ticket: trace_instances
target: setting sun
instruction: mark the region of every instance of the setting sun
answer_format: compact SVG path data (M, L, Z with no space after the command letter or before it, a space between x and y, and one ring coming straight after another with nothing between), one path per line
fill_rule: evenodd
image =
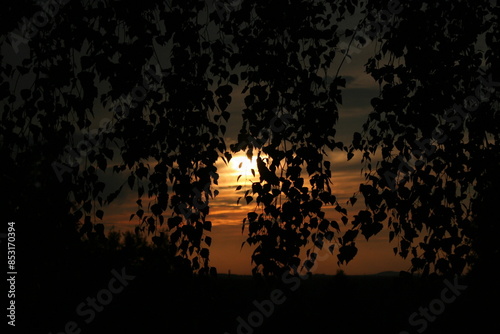
M233 172L231 173L234 175L241 175L241 177L253 177L258 174L257 166L256 161L256 156L253 156L252 160L248 159L243 153L242 155L236 155L230 160L229 165Z

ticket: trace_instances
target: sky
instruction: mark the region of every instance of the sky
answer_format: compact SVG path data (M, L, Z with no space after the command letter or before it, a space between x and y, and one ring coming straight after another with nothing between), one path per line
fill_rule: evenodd
M220 158L217 164L220 185L214 187L220 192L210 203L210 213L206 219L213 222L213 230L207 234L212 237L212 244L210 248L210 265L215 266L220 273L251 274L251 254L256 246L242 245L248 236L247 230L242 231L242 221L246 214L255 209L255 201L246 206L244 199L236 204L238 197L243 196L246 190L250 188L252 180L257 181L259 176L252 177L250 167L256 170L255 161L251 162L240 152L226 165ZM369 45L352 55L352 61L344 63L339 74L346 78L347 85L343 93L343 105L339 106L339 118L336 141L341 141L348 145L354 131L360 132L363 123L371 110L370 99L378 95L379 87L364 71L364 66L374 47ZM352 275L373 274L385 271L409 270L410 264L409 259L404 260L393 252L397 239L389 244L388 231L385 226L382 231L368 241L361 235L357 240L358 254L349 264L338 267L336 252L330 254L325 246L317 255L322 259L312 271L318 274L335 274L339 268ZM345 152L336 151L328 153L328 159L332 164L332 190L339 202L345 205L348 199L359 190L359 185L365 180L361 171L361 158L359 153L348 162ZM136 192L124 187L123 192L107 209L103 222L108 229L114 227L117 231L133 230L137 225L137 220L129 221L129 216L137 210L135 202L137 198ZM238 131L244 106L242 90L243 86L233 89L232 102L228 109L231 115L226 136L227 143L234 143ZM366 209L361 195L354 206L347 205L349 221L360 210ZM340 215L331 208L326 208L327 219L340 221ZM243 186L239 191L235 190L238 185ZM241 162L243 171L237 168ZM239 174L243 177L236 181Z
M256 180L249 171L253 164L240 153L235 156L227 166L222 160L218 160L219 185L213 188L219 190L219 195L210 202L210 213L207 219L213 222L212 231L208 233L212 238L212 244L210 248L210 265L215 266L220 273L251 274L251 255L255 246L241 245L247 238L247 230L242 231L242 221L246 214L255 209L255 201L246 206L244 200L237 204L237 200L251 185L251 179ZM379 87L364 71L364 65L373 52L376 45L372 43L358 49L352 56L352 60L344 63L339 73L347 82L346 89L342 91L343 103L339 108L339 118L335 140L347 144L351 141L354 130L360 132L363 123L371 110L370 99L378 95ZM407 270L410 266L409 260L404 260L394 254L393 249L396 245L397 239L389 244L388 233L385 227L379 234L371 238L368 243L361 235L357 240L358 254L349 264L339 267L348 274L356 275L363 274L373 274L384 271L392 271ZM364 180L361 170L360 153L348 162L345 152L329 152L328 158L332 164L332 180L334 184L332 190L339 202L345 206L348 199L356 193ZM137 191L124 187L118 198L107 207L102 221L108 232L112 229L120 231L133 231L138 224L137 217L129 222L129 216L137 210ZM233 89L232 102L228 109L231 115L227 128L226 144L234 143L239 130L244 104L243 85ZM320 274L335 274L338 269L336 251L331 255L324 246L324 251L319 253L318 266L311 271ZM117 189L125 180L126 175L115 175L109 167L104 176L109 192ZM340 25L340 29L354 29L360 16L356 14ZM354 207L348 206L349 219L360 210L364 209L363 199L359 197ZM340 215L331 208L326 208L327 219L340 221ZM20 63L22 57L13 55L11 50L2 50L2 54L10 55L13 64ZM95 127L107 113L97 110L94 122ZM330 78L334 76L340 62L337 59L328 74ZM241 173L237 168L241 161L246 170L238 182L237 178ZM18 86L29 86L31 80L28 75ZM168 59L168 50L162 50L159 59ZM242 186L241 190L234 190L238 185ZM29 55L26 49L21 53Z

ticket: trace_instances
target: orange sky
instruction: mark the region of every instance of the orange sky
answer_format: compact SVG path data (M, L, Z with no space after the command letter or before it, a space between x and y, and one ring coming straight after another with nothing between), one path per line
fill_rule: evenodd
M219 195L214 199L210 201L210 213L207 219L213 222L212 232L208 232L213 240L210 249L210 265L215 266L220 273L227 273L229 269L234 274L251 274L251 254L255 246L245 245L241 248L242 243L247 239L247 229L242 233L242 221L247 213L255 209L255 201L247 205L242 201L237 205L236 200L250 187L252 180L257 181L259 176L256 168L256 177L252 176L249 170L236 182L237 177L241 172L237 169L243 154L237 154L227 166L221 159L217 167L220 174L219 185L213 188L219 190ZM410 262L394 255L392 248L396 246L396 242L389 243L387 230L383 229L378 235L371 238L368 242L360 235L356 244L359 250L357 255L352 262L341 267L347 274L371 274L391 270L396 271L409 269ZM332 179L334 183L332 190L340 203L345 203L355 193L363 179L359 169L359 159L354 158L347 163L344 154L340 153L329 157L332 164ZM108 230L112 226L119 230L133 230L138 223L136 217L129 222L130 214L137 210L136 199L136 192L124 187L124 193L107 209L103 220ZM317 254L323 261L318 261L318 267L312 271L316 273L333 274L338 270L336 252L332 255L325 248ZM350 220L360 209L364 209L363 201L360 197L355 206L347 205ZM326 208L327 219L340 221L340 214L331 208ZM246 158L242 158L247 162L241 167L249 169L251 165ZM242 189L238 191L234 190L237 185L242 185ZM148 203L146 198L143 203Z
M245 181L243 175L237 184L236 179L238 175L237 164L232 162L226 167L223 162L219 163L219 170L222 176L219 183L219 196L211 202L211 211L210 218L215 224L212 234L214 241L211 251L211 263L216 266L220 272L226 272L229 268L234 273L249 274L251 269L250 256L255 246L244 245L240 252L241 245L247 237L247 230L242 234L242 219L246 217L246 213L255 209L255 201L247 205L240 201L240 205L236 205L237 197L242 196L253 180L258 181L258 173L255 178L249 173L250 181ZM405 270L409 268L409 262L394 256L392 248L396 246L394 242L390 244L388 240L388 233L385 229L367 243L364 237L360 236L357 243L359 250L358 256L347 266L342 267L348 274L370 274L390 270ZM334 183L332 190L340 203L345 203L357 190L363 178L359 171L355 173L348 169L349 165L359 165L357 161L346 162L345 155L342 154L330 157L334 171L331 176ZM338 270L336 252L332 255L325 249L319 253L319 257L326 259L317 265L316 273L334 274ZM349 205L348 209L350 218L365 206L361 198L354 207ZM340 222L340 215L332 207L326 210L328 219L335 219ZM237 185L243 185L242 190L234 191ZM339 167L340 171L335 171L335 167Z
M207 219L213 222L214 226L210 234L213 240L210 249L210 257L211 265L216 267L219 272L224 273L251 274L251 256L254 246L245 245L240 249L247 236L247 230L242 234L242 220L248 212L254 210L255 201L246 206L242 200L238 206L236 202L238 197L242 195L251 184L252 176L240 153L234 156L234 160L227 167L221 159L217 165L220 176L218 188L219 195L210 202L210 213ZM349 144L353 131L360 131L362 125L371 109L370 99L378 95L378 85L363 71L366 61L372 52L368 46L361 53L353 55L352 61L345 64L339 74L347 79L347 89L343 91L343 104L340 106L336 140ZM396 240L389 244L388 232L385 228L368 242L360 235L357 240L358 254L348 265L341 268L349 274L370 274L391 270L406 270L411 266L409 261L394 255L392 248L396 246ZM359 188L359 184L364 181L360 171L362 167L359 154L348 162L345 153L337 151L328 155L332 165L332 180L334 184L332 190L339 203L345 203ZM124 187L124 192L106 211L104 222L108 227L114 226L119 230L132 230L137 224L136 218L129 222L130 214L137 210L136 199L136 192ZM227 126L226 143L234 143L239 130L244 102L243 87L235 87L232 96L232 102L228 109L232 113ZM336 253L326 257L327 251L319 254L319 258L324 258L312 272L334 274L338 268ZM365 207L362 197L358 201L354 207L347 206L349 218ZM333 209L327 209L327 219L340 221L340 215ZM238 164L243 161L247 171L237 183L236 178L240 173L237 168ZM121 184L124 179L116 179L114 184ZM242 190L234 191L237 185L243 185ZM106 175L111 179L118 176ZM147 198L143 202L147 204Z

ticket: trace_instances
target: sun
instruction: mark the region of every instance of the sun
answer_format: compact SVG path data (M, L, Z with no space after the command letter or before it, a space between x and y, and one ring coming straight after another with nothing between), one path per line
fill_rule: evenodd
M251 160L246 157L246 155L238 155L232 157L229 163L230 167L234 171L233 175L241 175L241 177L248 177L248 178L252 177L258 173L257 170L256 157L254 156ZM253 169L253 174L252 172Z

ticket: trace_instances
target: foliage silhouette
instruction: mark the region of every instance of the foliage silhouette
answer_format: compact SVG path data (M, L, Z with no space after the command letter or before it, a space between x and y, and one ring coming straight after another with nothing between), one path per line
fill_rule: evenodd
M218 178L215 162L243 149L249 158L256 154L260 180L249 188L244 199L258 203L243 221L249 232L247 243L256 247L252 257L254 275L277 275L286 270L298 271L301 249L308 245L306 267L312 267L317 252L327 241L335 243L339 263L347 263L357 254L356 239L360 233L367 239L380 232L387 220L391 238L399 238L398 254L405 258L412 253L412 270L433 271L446 274L460 273L475 261L471 251L487 262L499 249L488 244L497 229L490 206L499 182L493 167L483 168L498 161L497 77L498 71L498 10L485 0L479 8L458 0L445 3L416 2L401 4L403 11L392 18L391 28L378 38L380 46L365 68L381 86L381 95L372 100L373 109L361 133L355 133L349 149L335 139L339 108L346 79L328 74L335 61L346 57L337 49L341 37L353 34L339 29L339 24L359 6L365 18L385 9L386 4L379 1L261 1L244 1L223 16L217 7L203 0L159 2L71 2L61 7L27 44L19 46L22 57L1 56L2 122L0 126L1 156L4 166L2 182L6 189L23 189L5 199L7 220L23 221L37 246L52 254L78 248L83 239L104 239L103 219L106 206L117 197L125 185L138 191L137 210L130 218L138 218L138 233L148 231L161 244L161 228L167 229L174 266L203 275L209 273L209 200L217 194L212 189ZM331 166L326 151L344 150L349 160L355 150L363 152L367 182L359 187L367 206L348 222L347 210L331 191ZM238 141L228 147L224 139L234 87L244 84L245 106ZM32 17L38 9L21 10L17 4L9 3L10 15L1 28L11 44L17 43L12 34L23 17ZM467 120L445 111L477 92L481 103L477 108L468 104ZM334 206L349 229L341 235L338 222L327 218L323 207ZM113 171L127 180L115 189L109 189L104 172ZM114 120L93 137L85 136L106 115ZM483 53L473 47L478 37L484 33L487 51ZM383 161L373 169L370 160L380 150ZM390 178L399 173L408 175L393 183ZM146 205L141 201L145 194L151 201ZM422 160L412 167L412 159Z
M26 192L42 193L41 189L54 189L58 194L45 199L42 206L52 202L60 216L39 216L50 211L47 207L28 219L19 204L24 200L13 195L7 202L13 220L55 221L50 226L74 224L80 235L100 233L98 221L103 218L105 206L113 201L127 183L139 193L137 217L141 228L156 236L163 224L167 225L180 263L200 273L208 273L208 249L204 242L203 232L210 229L211 223L204 219L210 209L205 203L213 195L210 186L218 177L214 164L218 157L217 151L225 152L225 145L221 135L222 120L214 121L215 116L225 109L214 103L213 80L227 65L214 58L211 69L216 73L209 79L208 71L213 49L219 51L220 41L201 43L208 35L196 21L200 10L207 6L203 1L139 4L130 0L115 8L110 2L95 3L85 1L72 3L60 8L51 25L39 30L37 36L19 49L30 54L17 67L11 65L12 59L3 59L2 86L11 94L3 94L2 153L8 166L9 186L22 179L23 171L16 168L21 165L33 175L22 189ZM112 169L113 173L127 174L127 181L117 189L108 190L103 174ZM112 125L78 142L84 132L88 133L104 115L113 118ZM219 82L215 91L220 101L230 99L228 90ZM141 198L146 191L153 200L145 211ZM17 11L16 21L31 13ZM128 94L132 96L132 103L124 103ZM166 211L171 208L169 219L164 217ZM47 175L46 179L38 180L40 174ZM20 77L22 85L13 85Z
M337 104L341 101L340 88L345 85L345 80L339 77L333 78L327 76L327 70L331 65L336 53L334 49L339 40L338 24L346 7L351 8L351 1L340 2L339 6L332 3L303 1L296 5L283 0L269 4L262 2L243 2L241 12L231 13L222 28L228 35L237 30L230 40L241 54L236 63L245 68L241 73L241 79L245 80L245 107L243 111L243 125L236 143L230 148L235 152L243 149L249 158L257 151L257 165L260 178L246 193L247 203L255 198L258 208L248 214L242 223L248 225L248 244L257 245L252 256L253 274L276 275L289 269L296 273L301 261L299 257L300 249L310 241L321 250L325 240L333 240L335 223L328 221L322 208L324 204L335 205L336 209L346 216L346 211L337 201L331 190L331 173L325 150L344 149L343 144L335 141L335 125L338 119ZM350 244L346 239L340 249L341 257ZM302 170L308 175L311 187L307 187ZM314 251L309 255L314 258Z
M499 138L498 105L498 35L498 9L489 0L472 5L464 1L437 3L423 1L403 4L404 10L395 17L391 29L379 40L380 46L366 64L366 71L380 84L380 95L372 99L373 111L364 125L362 134L355 133L350 151L357 150L362 151L366 182L359 187L368 209L360 212L353 222L352 230L361 232L367 239L380 231L382 222L389 216L390 239L397 238L399 245L393 250L404 258L411 254L412 272L418 271L425 275L434 272L447 275L460 274L465 268L482 261L492 264L499 253L498 246L489 239L498 234L498 226L493 204L498 197L498 177L491 171L498 167ZM381 10L380 3L368 2L367 11ZM371 160L380 151L383 159L373 168Z

